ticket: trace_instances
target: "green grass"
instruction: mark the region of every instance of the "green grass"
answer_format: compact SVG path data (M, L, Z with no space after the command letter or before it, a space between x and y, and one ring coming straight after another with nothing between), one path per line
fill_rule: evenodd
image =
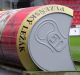
M70 39L70 46L71 56L74 61L79 61L80 63L80 36L71 36Z
M78 64L75 63L75 68L76 66L77 71L80 71L80 36L70 36L70 40L69 38L70 42L70 49L72 60L78 62Z

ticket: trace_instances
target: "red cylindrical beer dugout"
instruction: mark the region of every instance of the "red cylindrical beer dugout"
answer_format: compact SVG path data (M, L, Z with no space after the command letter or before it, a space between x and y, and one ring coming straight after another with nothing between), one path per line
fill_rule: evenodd
M48 14L54 13L57 12L68 14L68 15L73 16L73 10L67 7L59 5L47 5L45 6L41 6L26 8L11 10L5 11L1 13L0 14L0 57L6 61L9 62L19 65L22 63L23 65L26 69L27 70L37 70L39 69L32 61L28 52L28 51L25 52L26 49L28 50L28 47L27 46L29 45L25 42L28 41L26 38L27 36L28 39L29 31L30 31L32 27L31 25L35 24L39 19ZM22 47L25 43L25 47L27 47L25 48L23 47ZM29 20L27 19L28 17L29 19ZM27 40L25 41L24 41L25 39ZM25 26L27 25L28 27ZM26 34L25 32L26 30ZM24 36L25 34L26 36ZM19 46L20 44L20 48ZM22 41L24 42L21 42Z

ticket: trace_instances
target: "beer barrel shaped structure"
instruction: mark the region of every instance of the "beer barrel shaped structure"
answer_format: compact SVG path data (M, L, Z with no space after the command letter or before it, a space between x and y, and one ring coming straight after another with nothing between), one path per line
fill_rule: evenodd
M25 68L26 70L33 71L38 70L39 72L39 67L41 70L48 71L69 71L67 70L73 71L75 70L74 65L71 58L69 50L69 31L72 19L73 14L73 10L67 7L60 5L47 5L43 6L39 6L26 8L12 10L4 11L0 13L0 57L6 61L6 62L10 62L20 65L18 64L22 64ZM65 61L63 60L66 59ZM59 61L60 63L57 62Z

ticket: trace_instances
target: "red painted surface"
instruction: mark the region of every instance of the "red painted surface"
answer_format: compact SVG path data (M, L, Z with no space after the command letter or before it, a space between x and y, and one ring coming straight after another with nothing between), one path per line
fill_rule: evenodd
M0 39L1 44L0 42L1 46L0 51L2 51L4 58L4 60L9 61L13 63L18 64L20 63L17 52L16 46L17 34L22 22L23 22L23 21L27 16L29 14L38 7L32 7L30 8L26 8L22 9L12 16L7 23L2 33L1 40Z

